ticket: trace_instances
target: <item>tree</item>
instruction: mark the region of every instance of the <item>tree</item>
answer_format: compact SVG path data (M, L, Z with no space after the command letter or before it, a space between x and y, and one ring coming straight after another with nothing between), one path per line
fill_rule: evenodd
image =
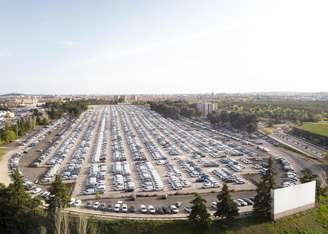
M251 123L247 125L246 130L248 133L252 133L257 130L257 128L256 123Z
M9 143L15 140L16 140L17 137L15 131L14 131L10 129L5 129L3 132L1 137L2 139L5 143Z
M42 211L39 207L41 201L37 198L31 198L30 194L24 190L23 179L18 170L13 172L12 177L13 182L7 187L0 185L0 233L39 233L39 227L43 220Z
M274 175L275 173L273 167L273 160L270 156L268 163L268 167L262 178L261 182L257 184L257 190L256 188L257 195L255 196L253 209L254 207L254 214L259 217L262 217L266 219L270 219L271 217L272 204L271 191L274 187L275 186Z
M191 224L199 228L208 228L211 222L210 215L208 212L205 203L206 205L206 200L203 199L199 194L195 193L194 195L194 199L190 202L192 203L191 211L188 218Z
M57 175L56 176L54 181L51 185L50 191L52 196L51 195L48 201L49 206L48 207L48 222L49 222L48 226L49 232L54 233L60 233L60 229L61 228L56 225L59 221L61 209L65 208L69 205L70 197L69 192L67 187L62 181L61 177Z
M230 195L230 193L228 189L228 186L224 183L223 188L222 186L222 191L218 193L217 198L218 199L217 206L217 210L214 215L215 217L219 217L230 221L231 220L236 216L240 215L239 214L239 211L237 206L233 201Z

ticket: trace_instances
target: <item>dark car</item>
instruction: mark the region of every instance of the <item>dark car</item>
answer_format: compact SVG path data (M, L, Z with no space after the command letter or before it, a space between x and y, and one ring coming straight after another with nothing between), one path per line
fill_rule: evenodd
M130 206L128 209L128 213L135 213L135 207L134 206Z
M157 209L156 207L156 213L159 214L164 214L164 211L162 207L158 207Z
M107 209L107 211L112 212L113 210L113 206L110 204L108 204Z

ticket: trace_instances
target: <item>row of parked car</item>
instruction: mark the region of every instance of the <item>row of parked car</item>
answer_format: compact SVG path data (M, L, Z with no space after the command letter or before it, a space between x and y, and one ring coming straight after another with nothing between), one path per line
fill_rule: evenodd
M96 192L100 193L104 193L105 191L106 186L105 185L105 179L107 172L107 166L104 164L91 164L90 168L89 166L89 171L87 180L86 182L84 194L95 194Z
M125 136L133 161L142 161L146 160L146 158L143 151L141 150L142 148L136 141L136 137L133 133L131 129L129 120L127 116L127 113L123 112L125 113L120 112L120 114L122 121L123 129Z
M61 119L56 120L53 124L40 129L32 136L26 138L21 144L24 148L19 152L14 153L10 158L9 162L8 163L8 167L10 171L13 171L17 169L21 158L22 158L24 153L28 153L28 151L34 147L35 147L43 140L44 140L46 135L50 133L54 130L58 128L65 123L65 119L61 118Z
M107 151L109 135L108 116L108 111L107 107L103 110L100 121L100 126L97 132L97 136L96 143L92 157L92 162L95 163L105 162L106 160L107 155Z
M112 144L112 175L113 173L112 182L112 186L114 191L122 191L131 192L135 190L135 183L131 176L131 170L129 164L126 160L123 143L123 139L119 130L119 125L118 121L119 113L115 105L110 107L111 115L111 130L112 136L111 134ZM131 140L128 141L131 152L134 159L140 158L137 151L131 149L132 145L136 146L132 138L128 138ZM124 125L123 128L126 135L130 133L128 126Z
M84 129L88 119L90 116L90 114L83 114L80 118L71 125L71 131L67 137L66 139L63 139L58 148L52 156L46 163L49 167L49 168L43 176L41 180L43 183L47 183L51 182L56 174L58 174L59 169L61 168L61 164L71 151L72 149L76 147L78 139L79 139L82 134L82 130Z
M176 214L180 212L181 202L179 202L166 206L162 206L156 207L152 205L148 205L141 204L139 207L129 206L125 203L122 202L124 201L118 201L114 204L107 204L104 202L94 201L96 202L88 201L85 206L88 210L89 209L97 210L105 212L127 213L131 213L152 214Z
M85 161L87 157L90 150L92 135L96 125L97 116L95 115L93 116L92 116L88 126L86 130L83 134L82 138L74 153L72 154L71 158L67 164L64 168L62 174L62 179L64 180L75 181L77 178L79 174L83 164Z
M292 186L297 184L299 180L295 171L288 160L282 157L279 157L278 159L281 164L283 169L285 173L285 175L282 182L281 186L283 187L287 187Z

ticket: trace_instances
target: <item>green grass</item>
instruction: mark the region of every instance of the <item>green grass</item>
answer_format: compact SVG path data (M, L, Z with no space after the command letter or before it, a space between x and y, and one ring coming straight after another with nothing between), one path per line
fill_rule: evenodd
M328 196L321 196L321 203L320 207L301 213L289 217L283 218L275 222L269 221L263 221L253 217L241 218L236 220L232 223L227 224L215 222L212 224L209 230L200 229L196 229L189 225L188 221L131 221L127 220L115 221L96 220L95 218L88 219L87 229L87 233L109 233L114 234L123 233L144 234L144 233L151 234L214 234L218 233L237 234L296 234L323 234L328 233Z
M328 122L321 122L313 123L307 122L309 123L305 123L301 126L299 128L306 131L314 133L320 135L328 137Z

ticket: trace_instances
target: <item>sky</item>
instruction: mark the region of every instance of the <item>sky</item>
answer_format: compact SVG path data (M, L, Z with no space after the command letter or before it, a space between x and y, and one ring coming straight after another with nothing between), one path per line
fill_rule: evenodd
M299 92L328 92L328 0L168 0L164 1L158 0L55 0L0 0L0 94L16 92L34 94L139 94L208 93L292 91Z

